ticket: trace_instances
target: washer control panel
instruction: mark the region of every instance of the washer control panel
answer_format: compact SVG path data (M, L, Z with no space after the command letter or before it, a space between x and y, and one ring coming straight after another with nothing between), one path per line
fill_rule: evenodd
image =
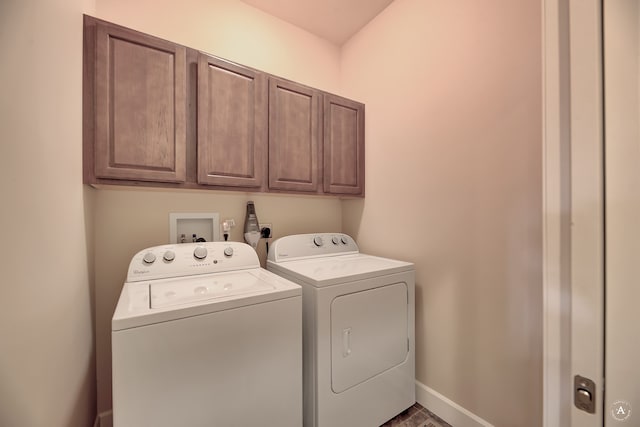
M245 243L235 242L205 242L201 243L185 243L150 247L139 252L133 257L128 270L127 282L131 282L193 275L260 267L259 259L254 249Z
M335 255L359 253L359 249L355 241L348 235L341 233L318 233L314 234L303 234L286 236L278 239L271 244L268 256L269 260L277 262L288 260L309 258Z

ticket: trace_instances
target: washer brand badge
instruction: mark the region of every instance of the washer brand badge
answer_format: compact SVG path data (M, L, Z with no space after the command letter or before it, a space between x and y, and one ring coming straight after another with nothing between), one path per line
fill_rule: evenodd
M632 412L630 403L626 401L621 400L614 402L611 406L611 415L615 420L620 421L625 421L630 418Z
M142 270L134 269L133 272L135 274L145 274L150 272L150 270Z

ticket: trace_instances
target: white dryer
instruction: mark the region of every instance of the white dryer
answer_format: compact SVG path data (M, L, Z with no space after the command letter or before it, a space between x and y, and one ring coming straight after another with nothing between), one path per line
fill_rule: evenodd
M359 253L356 242L348 235L336 233L285 236L272 243L268 257L267 269L302 286L303 294L303 349L304 427L370 427L379 426L415 403L415 379L414 308L415 274L413 264Z
M112 321L113 393L114 427L192 427L270 425L297 427L302 424L302 369L301 290L299 286L261 268L255 251L245 243L226 242L158 246L143 250L133 257Z

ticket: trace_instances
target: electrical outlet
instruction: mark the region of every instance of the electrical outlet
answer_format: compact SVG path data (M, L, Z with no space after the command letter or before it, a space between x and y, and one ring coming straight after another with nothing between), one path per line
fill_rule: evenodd
M231 229L235 227L235 220L233 219L229 219L225 220L221 223L222 233L221 233L223 237L224 241L228 241L230 237L231 231Z
M270 223L263 223L258 227L260 227L261 235L262 238L272 238L273 232L272 224Z

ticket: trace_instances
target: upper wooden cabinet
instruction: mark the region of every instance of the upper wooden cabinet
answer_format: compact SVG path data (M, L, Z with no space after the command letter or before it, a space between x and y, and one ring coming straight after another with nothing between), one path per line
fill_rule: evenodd
M267 134L267 79L264 74L226 61L203 54L198 55L198 106L197 121L198 135L197 153L198 183L212 185L261 188L263 184L265 169Z
M364 195L364 104L330 94L324 94L324 191L331 194Z
M206 54L202 52L91 17L84 16L83 73L83 166L85 183L136 185L177 188L225 189L259 192L281 192L364 197L364 105L359 103Z
M320 105L321 94L316 90L296 83L275 78L269 78L269 189L311 192L318 192L320 179L321 143Z
M185 181L186 161L186 49L175 44L119 27L97 22L94 27L95 43L85 50L85 54L94 55L94 103L95 113L94 130L95 177L147 181L180 182Z

